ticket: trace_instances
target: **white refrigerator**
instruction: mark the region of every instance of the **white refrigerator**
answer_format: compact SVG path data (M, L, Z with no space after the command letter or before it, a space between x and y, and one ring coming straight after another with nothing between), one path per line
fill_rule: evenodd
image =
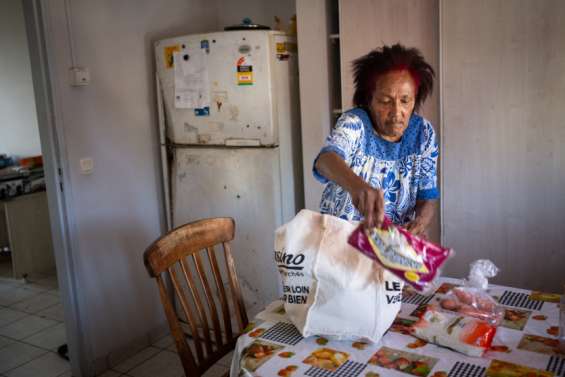
M168 225L170 229L202 218L227 216L236 219L236 233L232 248L240 283L248 311L252 314L281 294L278 273L273 258L274 232L277 227L291 219L303 206L303 193L299 107L298 72L296 40L280 31L247 30L183 36L159 41L155 45L160 136L163 166L163 177Z

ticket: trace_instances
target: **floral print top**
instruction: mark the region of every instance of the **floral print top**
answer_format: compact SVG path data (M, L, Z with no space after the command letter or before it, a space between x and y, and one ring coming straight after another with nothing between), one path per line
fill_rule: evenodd
M394 223L402 225L413 219L417 200L427 200L440 198L437 183L437 161L439 153L434 130L429 121L416 114L411 115L409 124L400 141L395 143L384 140L376 133L368 113L359 107L343 113L332 130L318 156L323 152L332 151L339 155L358 176L375 188L380 188L384 193L385 213ZM314 160L313 173L316 179L325 184L320 205L321 212L349 220L362 220L362 216L354 206L350 195L342 187L320 175L316 169Z

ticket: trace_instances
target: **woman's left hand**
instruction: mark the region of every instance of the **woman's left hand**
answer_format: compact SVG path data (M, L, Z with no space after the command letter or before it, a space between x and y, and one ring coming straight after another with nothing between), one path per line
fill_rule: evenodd
M418 218L415 218L415 219L408 223L403 226L405 229L414 235L425 238L427 237L426 231L427 229L427 225L422 221Z
M436 200L419 200L416 202L415 215L415 219L405 224L403 227L411 233L415 235L423 238L427 238L428 234L427 233L428 228L434 216L436 204Z

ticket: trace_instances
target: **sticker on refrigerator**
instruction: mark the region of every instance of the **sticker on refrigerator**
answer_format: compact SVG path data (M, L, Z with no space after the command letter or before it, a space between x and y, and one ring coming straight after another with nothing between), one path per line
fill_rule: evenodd
M290 55L290 53L295 53L296 51L296 45L295 43L283 42L277 42L276 45L276 56L279 61L285 61L289 59Z
M209 41L207 40L201 40L200 45L202 47L200 48L205 50L206 54L209 54L210 50L209 45Z
M251 59L248 57L240 57L237 62L237 85L253 85L254 80L253 79L253 67Z
M196 50L188 54L188 52L183 53L177 52L173 53L175 63L174 66L174 89L175 109L185 108L200 109L210 106L210 96L208 80L208 64L207 66L204 52Z
M176 52L180 52L180 45L176 45L168 46L164 47L164 55L165 67L168 69L173 67L174 65L174 53Z
M200 108L195 108L194 110L195 116L209 116L210 114L210 109L207 105L206 107Z

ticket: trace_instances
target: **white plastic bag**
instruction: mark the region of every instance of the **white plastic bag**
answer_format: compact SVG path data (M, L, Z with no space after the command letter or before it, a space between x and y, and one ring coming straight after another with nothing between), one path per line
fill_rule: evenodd
M293 220L277 229L275 240L275 260L282 278L284 307L287 315L303 336L321 335L337 339L356 339L365 338L375 342L379 341L386 330L390 327L400 308L402 294L403 282L349 245L347 239L357 224L328 215L324 215L308 210L302 210Z

